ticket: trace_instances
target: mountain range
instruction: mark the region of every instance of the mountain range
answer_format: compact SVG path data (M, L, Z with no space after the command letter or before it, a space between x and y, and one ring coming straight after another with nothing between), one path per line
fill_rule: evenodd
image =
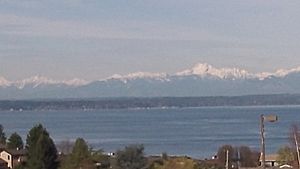
M76 79L60 81L41 76L35 76L30 78L17 81L10 81L3 77L0 77L0 100L19 99L29 99L84 98L123 97L177 97L220 96L254 95L261 94L277 94L286 93L295 94L300 93L300 67L291 69L282 69L272 72L252 73L246 70L238 68L217 68L206 63L200 63L191 68L181 71L174 74L160 73L138 72L126 75L114 75L105 79L93 81L88 81L80 79Z

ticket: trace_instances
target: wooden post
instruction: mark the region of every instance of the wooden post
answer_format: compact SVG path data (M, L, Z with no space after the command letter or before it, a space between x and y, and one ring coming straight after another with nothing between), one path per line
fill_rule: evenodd
M228 169L229 169L229 150L226 150L226 161L225 168Z
M296 133L296 131L294 131L294 138L296 146L297 154L298 168L299 169L300 167L300 157L299 148L298 141Z

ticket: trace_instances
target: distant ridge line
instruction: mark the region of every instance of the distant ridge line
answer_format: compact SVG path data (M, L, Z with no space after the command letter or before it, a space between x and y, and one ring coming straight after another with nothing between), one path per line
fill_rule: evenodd
M53 110L82 110L113 109L119 109L160 108L178 108L201 107L240 106L261 106L300 105L300 94L273 94L271 95L255 95L233 96L217 96L195 97L125 97L103 98L99 98L79 99L75 98L63 99L45 99L37 100L39 99L25 100L0 100L0 111L30 111Z

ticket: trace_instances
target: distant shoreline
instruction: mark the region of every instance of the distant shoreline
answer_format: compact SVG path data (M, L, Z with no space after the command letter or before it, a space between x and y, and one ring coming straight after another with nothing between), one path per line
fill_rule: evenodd
M153 97L149 98L145 97L131 97L109 98L94 98L72 99L57 99L13 100L0 100L0 111L31 111L35 110L39 111L48 110L83 110L85 111L103 109L160 109L167 108L165 109L176 108L186 108L209 107L227 107L239 106L243 107L248 106L300 106L300 94L275 94L273 95L257 95L235 96L219 96L197 97Z

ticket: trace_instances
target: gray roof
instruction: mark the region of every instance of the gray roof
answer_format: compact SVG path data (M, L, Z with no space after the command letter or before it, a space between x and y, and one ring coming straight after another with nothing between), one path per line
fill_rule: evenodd
M8 150L3 150L14 156L22 156L26 155L27 151L24 149L16 150L18 149L6 149Z

